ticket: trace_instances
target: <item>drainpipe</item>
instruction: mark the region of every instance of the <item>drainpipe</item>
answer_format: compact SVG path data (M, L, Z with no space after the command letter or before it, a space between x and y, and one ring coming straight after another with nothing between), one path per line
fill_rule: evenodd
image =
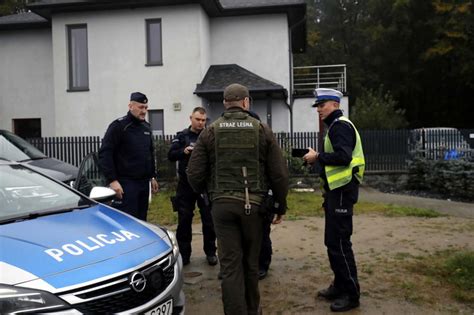
M304 17L304 18L297 22L293 25L289 27L288 35L289 41L289 76L290 80L289 85L289 104L285 99L285 104L286 104L289 110L290 116L290 132L292 135L293 131L293 111L294 99L293 78L293 54L291 44L292 46L292 29L301 24L306 22L306 17Z

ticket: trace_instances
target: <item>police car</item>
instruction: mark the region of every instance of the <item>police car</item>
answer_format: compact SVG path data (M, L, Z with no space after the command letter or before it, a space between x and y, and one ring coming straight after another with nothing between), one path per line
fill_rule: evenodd
M26 165L0 159L0 313L58 313L65 314L98 313L184 314L182 263L175 235L164 228L138 220L126 214L98 202L113 198L114 192L104 187L92 187L90 198L55 180L39 173Z

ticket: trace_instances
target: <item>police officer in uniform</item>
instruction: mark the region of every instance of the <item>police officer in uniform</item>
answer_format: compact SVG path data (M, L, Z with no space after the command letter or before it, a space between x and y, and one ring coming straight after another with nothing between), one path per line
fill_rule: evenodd
M146 220L147 216L150 185L153 193L157 192L159 187L156 177L153 140L149 123L145 121L148 107L148 98L140 92L135 92L130 95L129 110L126 116L117 119L110 124L105 134L99 153L99 167L106 178L109 185L117 194L112 206L142 220Z
M286 197L288 190L288 171L280 149L270 128L249 115L250 96L247 88L239 84L231 84L224 89L225 113L206 129L202 131L189 162L187 172L189 182L195 191L201 192L207 189L212 201L212 214L218 242L218 249L222 275L222 296L225 314L232 315L258 314L261 310L258 283L259 255L262 237L263 198L271 186L274 197L280 206L273 223L280 223L286 210Z
M192 250L191 246L192 236L192 222L194 214L195 204L197 203L200 212L204 242L204 251L209 265L216 265L218 261L216 254L216 236L214 230L211 213L211 207L207 194L201 194L194 192L188 182L186 172L188 162L198 137L201 132L205 127L206 123L206 110L202 107L194 108L190 117L191 125L177 134L176 138L172 142L168 155L168 159L173 162L178 161L178 184L175 198L172 196L173 207L178 213L177 239L184 265L189 264Z
M318 152L310 148L308 153L303 158L307 163L314 164L317 160L322 168L320 173L324 188L323 196L324 200L323 207L325 211L325 245L327 249L330 265L334 275L333 283L327 288L318 292L318 296L333 301L329 308L333 311L338 312L347 311L359 306L360 289L357 274L356 264L352 248L351 237L353 229L353 206L357 202L359 186L362 180L365 167L365 163L360 135L352 122L344 116L339 108L342 93L332 89L320 88L315 90L316 99L312 107L317 107L319 116L329 128L324 140L324 152Z

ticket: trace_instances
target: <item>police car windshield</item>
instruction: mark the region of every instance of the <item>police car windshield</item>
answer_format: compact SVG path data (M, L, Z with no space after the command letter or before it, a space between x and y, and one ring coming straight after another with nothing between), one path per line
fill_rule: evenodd
M21 165L13 164L0 164L0 221L10 220L15 217L22 218L33 218L39 216L83 207L84 205L95 204L89 200L84 198L65 187ZM34 216L29 217L29 214L34 214Z
M22 161L34 159L42 159L47 157L46 155L37 149L32 145L23 139L12 133L5 130L0 130L0 157L8 159L12 161Z

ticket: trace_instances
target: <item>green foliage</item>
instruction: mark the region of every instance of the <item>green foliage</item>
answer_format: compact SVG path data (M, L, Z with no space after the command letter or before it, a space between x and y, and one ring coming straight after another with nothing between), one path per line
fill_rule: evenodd
M170 162L167 157L168 152L170 147L170 142L166 140L157 138L155 136L154 142L155 154L158 176L160 180L164 179L169 180L176 178L176 162Z
M420 158L416 158L409 162L409 176L407 182L407 188L415 190L424 190L441 194L446 197L466 199L467 200L474 200L474 163L463 160L431 160Z
M433 210L429 209L421 209L412 207L392 206L391 207L387 209L385 213L386 215L391 217L410 216L418 217L433 218L443 216L443 215Z
M25 0L5 0L0 2L0 16L10 15L13 14L18 13L25 12L25 6L27 1Z
M408 266L409 270L421 274L432 277L443 283L448 283L456 287L453 293L453 297L461 302L474 303L474 252L467 250L446 250L436 252L435 254L421 259Z
M300 219L304 217L321 217L325 215L322 206L323 199L319 191L313 192L300 192L290 191L287 200L288 204L288 208L286 216L286 220L293 220ZM395 216L413 216L430 218L440 216L435 212L431 210L395 206L377 203L361 202L355 205L355 214L363 214L374 213L392 217ZM175 194L174 190L169 189L167 190L162 190L153 197L148 214L148 221L157 224L169 226L177 223L177 213L173 212L170 200L170 197ZM199 212L197 210L193 222L198 223L200 220Z
M153 196L151 204L150 203L147 219L151 223L169 226L177 223L177 213L173 212L170 200L170 197L176 193L172 190L160 190L160 192Z
M405 109L396 109L397 103L389 92L383 92L383 88L381 85L376 91L372 90L365 91L357 100L356 103L352 108L351 119L359 129L400 129L405 128L408 124L404 117Z
M472 128L472 119L464 113L470 112L470 104L467 100L471 98L474 87L474 6L470 0L451 1L447 0L369 0L365 1L355 0L336 1L332 0L309 0L307 14L308 42L306 54L295 55L295 66L302 66L347 63L348 78L348 92L351 104L356 103L367 90L377 91L382 84L396 102L399 108L406 109L406 119L411 127L449 126L461 128ZM456 104L456 110L452 110L452 104Z

